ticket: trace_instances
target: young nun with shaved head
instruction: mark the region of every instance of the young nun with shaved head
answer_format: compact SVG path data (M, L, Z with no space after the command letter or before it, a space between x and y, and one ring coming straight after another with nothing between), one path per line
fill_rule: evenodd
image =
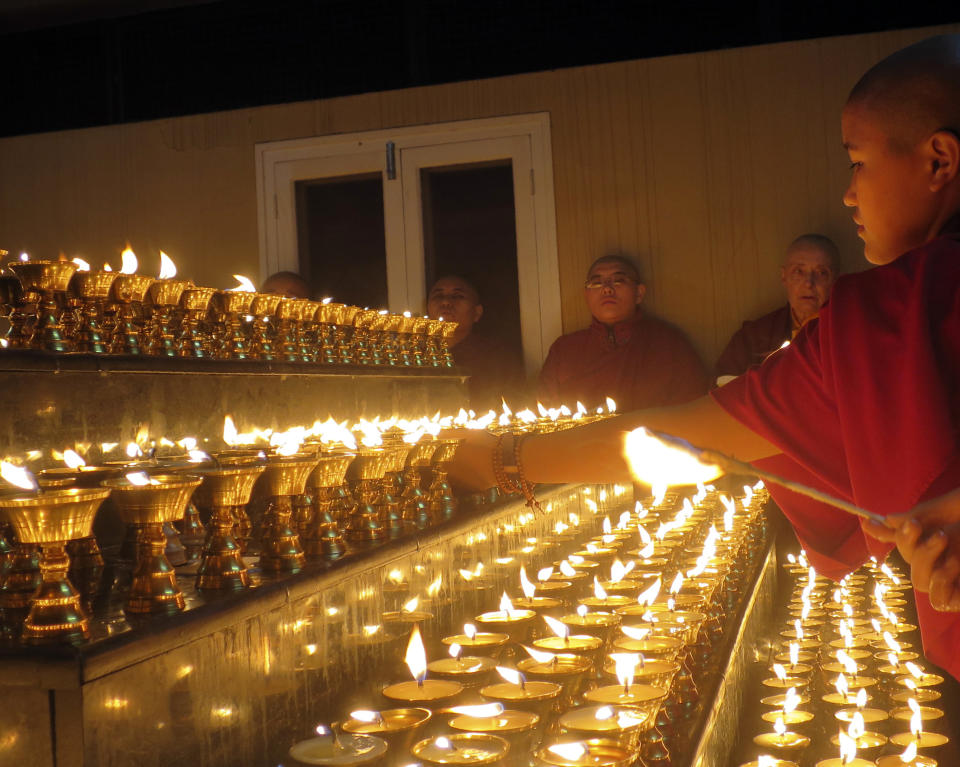
M873 67L855 86L842 113L842 134L851 162L851 181L842 201L850 208L868 259L877 268L837 279L830 302L796 334L792 344L709 396L678 406L632 412L576 429L527 437L517 451L524 475L532 482L622 482L630 479L622 448L625 433L642 425L676 435L697 445L714 448L829 492L885 517L886 525L861 526L858 519L775 486L769 487L819 572L838 579L873 555L883 558L895 543L910 563L927 657L960 678L960 452L960 91L960 35L931 38L897 52ZM499 444L493 435L472 434L459 453L453 476L476 485L494 485L492 454Z

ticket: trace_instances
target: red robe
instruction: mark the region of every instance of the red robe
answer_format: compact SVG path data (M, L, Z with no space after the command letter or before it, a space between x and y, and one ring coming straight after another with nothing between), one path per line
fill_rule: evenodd
M603 405L606 396L613 398L620 412L686 402L706 394L708 380L699 356L681 331L664 321L641 314L639 310L635 317L609 327L595 320L588 328L559 337L552 345L539 376L538 397L544 404L557 406L565 404L572 408L577 400L591 409Z
M891 264L839 279L819 317L802 328L791 345L712 394L725 411L778 447L783 454L763 461L765 467L816 486L883 515L907 511L921 501L960 486L960 455L956 446L960 398L960 239L947 235L905 255ZM836 579L859 565L872 554L881 559L891 547L864 535L856 518L773 486L771 491L793 524L815 568ZM927 657L960 679L960 615L933 611L926 594L915 594Z

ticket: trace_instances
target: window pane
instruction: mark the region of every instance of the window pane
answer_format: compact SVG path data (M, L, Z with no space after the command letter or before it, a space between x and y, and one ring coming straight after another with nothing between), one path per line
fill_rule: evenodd
M437 278L451 274L459 275L473 284L479 292L485 313L475 329L495 337L522 359L518 289L516 231L511 160L489 163L422 169L421 174L426 286L427 291Z
M387 307L387 285L383 190L381 175L377 173L296 182L298 239L300 272L310 284L315 298L331 296L338 302L376 308Z

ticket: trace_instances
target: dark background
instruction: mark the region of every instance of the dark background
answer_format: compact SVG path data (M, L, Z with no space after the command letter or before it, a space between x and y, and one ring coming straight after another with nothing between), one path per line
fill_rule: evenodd
M871 0L750 1L736 0L422 0L225 0L209 3L187 0L0 0L0 136L157 118L685 52L960 21L957 2L905 0L895 5Z

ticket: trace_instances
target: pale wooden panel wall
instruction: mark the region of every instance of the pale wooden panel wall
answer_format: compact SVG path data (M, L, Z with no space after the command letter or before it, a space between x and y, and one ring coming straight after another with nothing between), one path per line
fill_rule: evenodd
M551 121L564 330L581 327L589 320L581 295L582 275L593 257L617 250L637 257L650 283L649 308L683 327L710 363L742 320L774 308L782 300L776 269L785 244L799 232L821 231L838 241L847 269L862 268L862 253L841 198L848 171L839 136L839 113L847 91L865 69L888 52L940 30L960 31L958 26L889 32L669 57L116 126L0 140L0 246L48 257L61 250L99 262L116 256L127 239L144 255L144 271L154 271L159 247L176 257L183 273L206 285L228 286L234 272L258 274L254 144L265 141L548 110Z

